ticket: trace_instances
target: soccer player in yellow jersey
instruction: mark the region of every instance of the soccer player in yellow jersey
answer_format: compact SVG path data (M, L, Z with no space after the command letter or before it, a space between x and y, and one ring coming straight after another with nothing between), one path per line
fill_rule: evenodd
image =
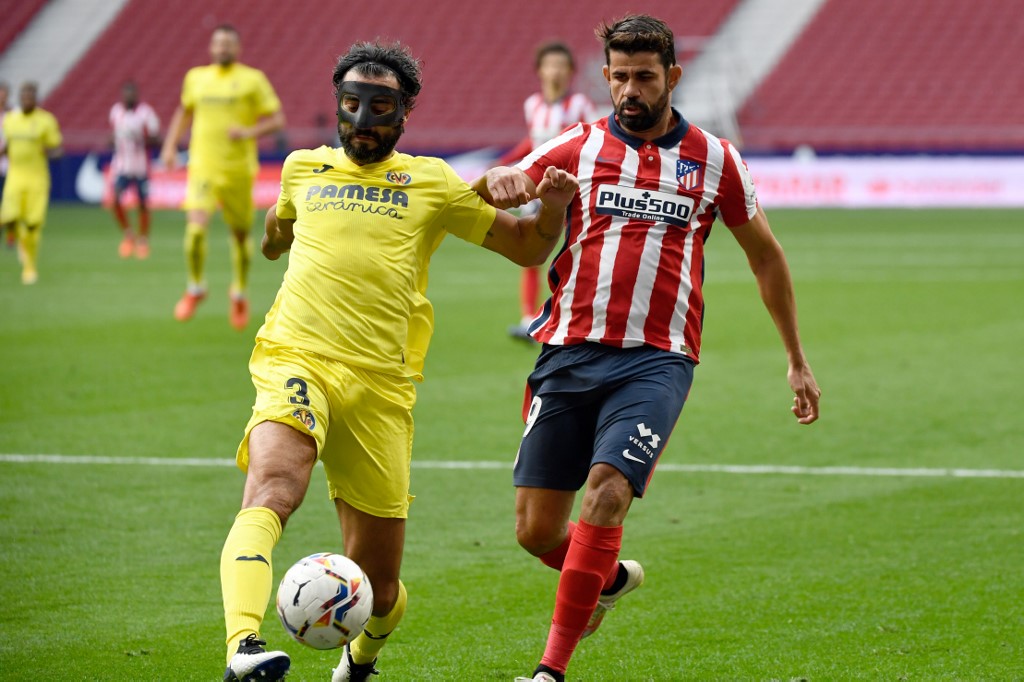
M24 285L33 284L38 280L37 260L42 229L45 221L49 201L50 185L49 159L62 155L62 138L56 118L50 113L37 106L38 86L33 82L25 82L19 90L20 109L8 113L2 120L3 141L0 145L0 156L6 155L9 165L0 206L0 222L6 230L17 229L19 256L22 266L21 278Z
M10 108L8 102L10 91L10 87L6 81L0 81L0 147L2 147L4 140L2 126L3 121ZM8 162L6 156L0 154L0 197L2 197L2 193L6 178ZM7 248L14 248L16 241L16 231L12 228L8 230L4 230L0 226L0 232L6 232L5 239Z
M523 267L543 262L561 235L567 206L579 186L574 176L551 167L540 184L541 209L537 215L520 219L490 206L442 160L399 153L394 150L420 90L420 64L399 44L358 43L339 59L332 77L337 97L341 147L294 151L284 163L278 204L267 213L262 251L269 260L291 251L282 287L259 332L249 366L258 395L236 458L246 477L241 509L227 537L220 561L228 647L227 680L280 679L291 665L285 652L265 650L259 631L272 591L271 554L286 522L305 497L314 463L321 460L342 529L344 553L365 570L374 592L373 612L365 631L345 647L332 681L365 680L374 673L378 654L406 610L406 590L399 578L408 509L413 420L412 410L433 325L432 307L425 295L430 257L448 233L497 252Z
M186 292L175 307L175 317L181 321L190 320L207 293L204 275L208 224L219 203L231 234L233 277L230 292L230 324L240 331L246 327L249 317L246 289L252 251L251 234L253 215L252 188L258 165L256 139L283 128L285 122L278 97L264 74L257 69L238 63L240 40L237 30L228 24L214 29L209 46L213 64L190 69L184 79L180 104L173 115L161 154L164 166L176 168L177 144L191 121L192 131L189 147L188 181L184 206L186 213L185 250L188 279Z

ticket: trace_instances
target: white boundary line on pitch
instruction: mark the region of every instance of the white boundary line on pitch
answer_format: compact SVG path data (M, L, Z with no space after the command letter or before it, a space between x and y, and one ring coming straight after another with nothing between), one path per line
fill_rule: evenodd
M896 468L833 466L810 467L806 466L768 465L681 464L664 463L658 465L657 472L716 473L744 475L793 475L961 478L1015 478L1024 479L1024 470L974 469L952 468ZM10 463L89 464L202 467L235 467L234 459L209 458L129 457L8 454L0 454L0 462ZM511 470L511 462L487 461L433 461L426 460L412 462L413 469L444 470Z

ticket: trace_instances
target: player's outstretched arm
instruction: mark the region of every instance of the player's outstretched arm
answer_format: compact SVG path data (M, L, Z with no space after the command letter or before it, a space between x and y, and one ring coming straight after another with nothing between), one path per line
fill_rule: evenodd
M265 219L265 234L262 240L261 251L268 260L277 260L281 255L289 250L294 239L294 219L287 219L279 218L276 214L276 206L272 206L267 212Z
M275 132L284 128L286 122L285 117L283 112L279 110L271 114L261 117L252 127L233 126L229 127L228 132L229 136L233 139L241 139L258 138Z
M540 211L535 215L524 218L518 218L502 210L497 211L495 219L482 244L486 248L501 254L517 264L526 267L542 264L550 254L563 232L566 210L579 188L578 178L563 170L548 166L536 192L541 202Z
M525 172L515 167L498 166L488 170L485 174L473 182L471 186L485 201L499 209L506 209L520 206L537 197L537 187Z
M781 246L773 235L763 210L759 206L755 217L747 223L731 230L744 251L756 279L761 297L773 320L783 342L788 358L788 382L795 395L792 410L800 424L811 424L819 418L819 402L821 393L805 355L799 338L795 299L789 267Z
M180 139L184 131L190 123L192 116L190 111L186 111L180 104L176 109L169 124L166 138L165 138L160 157L163 164L168 170L174 170L177 166L177 152Z

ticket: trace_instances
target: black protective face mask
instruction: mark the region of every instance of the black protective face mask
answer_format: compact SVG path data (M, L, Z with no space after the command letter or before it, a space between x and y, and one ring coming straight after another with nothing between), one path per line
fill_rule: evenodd
M386 86L356 81L344 81L341 86L339 93L339 106L337 112L339 120L348 123L357 129L367 129L376 126L394 127L400 125L405 115L405 111L400 91ZM393 108L385 114L374 114L372 104L375 99L379 100L384 97L393 103ZM345 100L346 96L353 97L358 100L358 108L354 111L347 110L342 104Z

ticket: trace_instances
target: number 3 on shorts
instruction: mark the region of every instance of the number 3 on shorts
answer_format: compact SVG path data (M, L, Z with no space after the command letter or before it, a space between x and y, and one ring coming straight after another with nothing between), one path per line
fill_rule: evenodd
M290 378L286 383L286 389L295 389L295 394L289 397L289 403L307 406L311 405L307 394L308 388L307 384L304 380L297 378Z

